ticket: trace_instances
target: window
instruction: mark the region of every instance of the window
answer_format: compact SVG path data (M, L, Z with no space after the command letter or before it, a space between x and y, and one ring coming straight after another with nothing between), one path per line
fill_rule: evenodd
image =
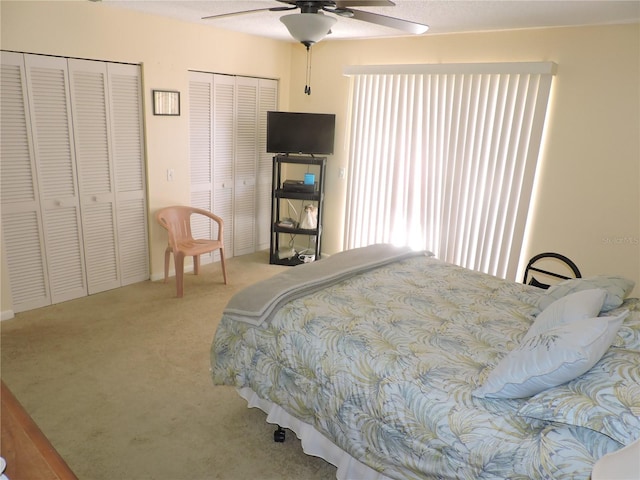
M555 63L531 63L374 66L348 67L344 73L352 77L349 168L344 248L349 249L380 242L386 242L431 250L439 259L505 278L515 279L529 205L552 78Z

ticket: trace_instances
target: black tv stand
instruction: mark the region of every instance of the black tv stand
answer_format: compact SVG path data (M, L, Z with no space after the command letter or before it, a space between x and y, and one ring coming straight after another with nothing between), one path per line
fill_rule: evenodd
M305 263L304 259L313 256L314 261L321 258L321 244L326 163L326 157L319 157L300 155L281 154L273 157L272 184L272 204L270 254L270 263L275 264L293 266ZM317 227L312 229L301 228L298 223L291 224L282 222L288 215L282 216L281 204L282 200L289 201L294 200L300 206L299 215L304 211L304 205L311 203L317 208ZM284 180L282 176L282 164L289 164L308 165L310 173L315 173L315 186L311 188L296 189L284 188ZM297 252L295 245L295 239L299 236L307 236L311 245L302 252ZM282 241L285 236L289 236L289 241ZM300 218L292 220L300 222ZM296 250L295 255L291 250Z

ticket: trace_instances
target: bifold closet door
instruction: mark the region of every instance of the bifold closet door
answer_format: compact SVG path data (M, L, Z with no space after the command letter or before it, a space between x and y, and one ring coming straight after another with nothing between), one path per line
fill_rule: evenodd
M47 265L45 261L44 238L42 215L40 207L40 193L36 184L36 169L28 99L24 55L11 52L1 52L1 77L0 102L2 106L0 110L0 139L2 222L2 240L5 251L14 311L20 311L37 308L51 304Z
M18 312L87 295L148 278L148 254L140 77L138 66L2 52L2 222L14 311Z
M56 303L88 295L87 289L80 203L76 166L67 62L65 58L30 55L24 55L37 179L36 185L39 189L49 286L51 293L51 302Z
M193 206L209 209L224 219L225 228L225 252L229 257L251 253L262 248L268 248L270 237L271 181L271 156L266 151L266 112L277 108L277 81L273 80L194 72L190 72L189 115L191 183L191 201Z
M233 241L235 255L243 255L256 251L256 197L258 106L258 78L236 77L236 100L235 105L236 123L235 157L233 162L234 174L234 218Z
M110 123L107 93L107 65L102 62L69 59L68 64L69 70L73 125L78 176L88 291L91 294L121 286L118 259L115 202L114 173L112 166L110 138Z
M190 148L189 152L191 192L191 206L211 211L212 203L212 175L211 166L212 148L211 143L213 82L210 74L191 72L189 88L189 120ZM198 232L197 237L202 238Z
M269 79L259 79L258 88L258 93L257 142L257 154L258 158L256 182L256 250L263 250L268 249L270 245L271 219L272 167L273 154L266 151L267 112L277 109L277 98L278 81Z
M114 171L116 195L116 219L118 262L120 270L120 285L127 285L149 279L148 225L146 193L146 177L144 143L141 71L138 65L119 64L107 63L109 103L108 103L111 122L112 167Z
M212 75L213 87L212 109L213 115L212 134L210 138L212 142L212 154L210 166L213 175L212 188L212 210L224 220L224 235L225 253L229 258L238 254L234 244L234 238L233 233L235 229L234 200L235 187L234 180L234 165L236 130L235 107L236 90L235 85L235 77L224 75Z
M232 230L233 226L232 205L232 169L219 168L216 172L212 162L214 146L213 137L214 123L219 122L220 130L225 132L218 146L221 157L232 158L232 139L227 139L226 135L233 132L232 104L233 100L233 84L224 81L233 77L221 76L217 82L214 75L206 73L190 72L189 101L190 161L191 201L192 206L211 211L222 218L224 223L224 233L225 253L227 257L233 257ZM192 226L194 235L200 238L217 238L217 224L208 220L203 219ZM221 109L217 118L213 115L213 99L216 94L221 96L222 100L231 104L227 110ZM219 259L219 251L200 256L203 264Z
M89 294L107 290L148 278L147 232L144 166L142 144L142 118L139 67L135 65L110 64L105 62L70 59L69 66L73 119L87 276Z
M222 218L224 223L224 234L225 256L230 257L235 255L233 235L235 221L234 214L234 164L236 126L235 117L235 77L231 76L196 72L190 72L189 112L191 201L192 206L211 211ZM193 225L194 234L204 238L217 238L217 225L208 222ZM219 251L202 256L203 263L219 260Z
M272 154L266 153L266 133L267 111L277 109L277 80L238 77L236 83L236 116L237 120L236 135L236 150L234 166L235 187L234 228L234 249L237 255L247 254L269 247L270 237L272 160Z

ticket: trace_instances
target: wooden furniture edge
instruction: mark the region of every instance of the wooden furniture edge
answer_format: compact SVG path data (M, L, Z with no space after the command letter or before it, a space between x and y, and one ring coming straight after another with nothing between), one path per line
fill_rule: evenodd
M7 462L6 474L12 480L18 480L25 477L20 471L16 471L22 461L33 466L39 462L44 470L48 470L54 476L49 478L64 480L79 480L37 425L3 381L0 380L0 390L2 443L0 447L1 454ZM3 445L9 437L13 437L16 430L25 435L29 444L28 449L35 449L40 458L24 458L29 454L20 450L20 445ZM20 458L20 461L16 461L16 466L12 463L15 458Z

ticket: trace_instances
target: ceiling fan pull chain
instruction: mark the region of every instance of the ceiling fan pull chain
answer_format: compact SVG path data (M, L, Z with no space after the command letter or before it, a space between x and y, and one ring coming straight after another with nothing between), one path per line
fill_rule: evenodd
M305 92L306 95L311 95L311 84L310 86L311 80L311 50L310 45L306 45L307 53L306 79Z

